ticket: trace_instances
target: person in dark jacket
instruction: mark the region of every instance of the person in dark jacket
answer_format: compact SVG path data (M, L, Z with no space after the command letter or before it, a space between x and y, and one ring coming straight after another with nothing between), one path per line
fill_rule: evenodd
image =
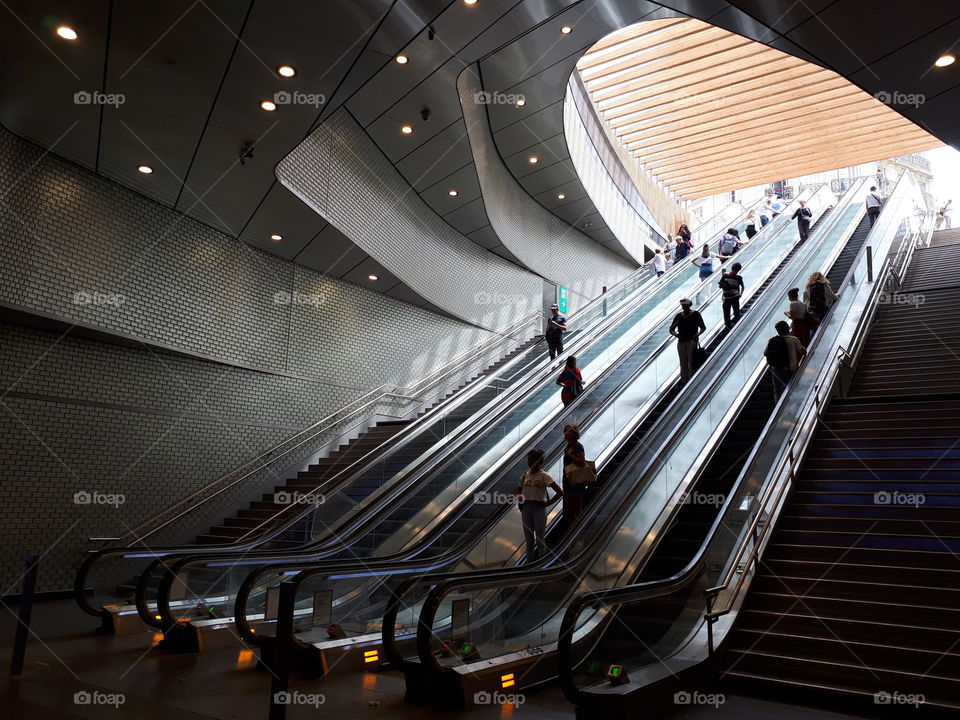
M698 338L706 329L703 319L699 312L692 310L692 301L685 298L680 300L681 312L675 316L670 327L670 334L678 339L677 345L680 365L680 379L682 383L688 382L693 373L693 362L694 352L698 345Z
M799 207L795 212L791 219L797 220L799 232L800 240L805 241L809 234L810 225L812 217L812 211L808 208L803 200L799 200Z
M740 299L744 289L743 277L738 274L742 267L740 263L734 263L731 267L729 272L723 274L718 284L722 291L723 300L722 307L725 327L729 328L741 317Z
M563 477L563 515L567 528L571 527L582 511L585 503L586 491L585 487L574 485L570 483L565 471ZM585 449L579 441L580 437L580 431L578 426L569 424L564 427L564 439L566 443L563 461L564 469L569 465L581 467L586 466Z
M806 348L800 344L798 339L790 334L790 325L784 321L780 321L775 324L777 335L770 339L765 350L764 355L771 370L775 400L779 399L794 372L798 369L800 359L806 354Z
M814 272L808 280L803 296L803 300L807 305L808 311L815 316L819 322L823 320L829 308L837 298L831 287L828 279L821 272Z
M547 343L551 360L561 355L564 351L563 340L563 335L567 330L567 318L560 314L558 304L553 304L550 309L552 316L548 319L547 328L545 332L545 339Z

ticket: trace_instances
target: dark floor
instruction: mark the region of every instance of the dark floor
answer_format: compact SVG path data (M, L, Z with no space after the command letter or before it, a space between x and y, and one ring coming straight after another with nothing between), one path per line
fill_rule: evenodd
M0 605L0 658L5 676L0 683L0 715L5 718L32 720L159 718L166 720L218 719L264 720L267 716L270 676L255 668L256 657L237 640L237 648L194 654L172 654L153 648L155 638L149 633L117 637L100 637L92 634L97 621L81 612L72 601L41 602L35 607L24 675L10 678L8 665L16 623L16 606ZM442 717L478 720L541 718L548 720L573 718L574 712L558 689L550 688L528 694L521 706L473 707L465 711L446 711L408 705L403 702L404 678L395 673L367 673L292 684L303 700L318 701L322 693L323 703L288 706L289 720L320 718L380 719ZM688 719L776 718L780 720L839 720L845 716L745 698L728 697L721 707L705 706L684 708L672 718ZM78 704L74 695L86 692L100 704ZM114 705L118 695L122 694L123 704Z

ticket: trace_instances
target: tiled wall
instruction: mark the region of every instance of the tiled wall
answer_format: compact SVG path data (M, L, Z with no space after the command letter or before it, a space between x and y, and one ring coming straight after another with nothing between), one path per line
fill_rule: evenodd
M375 387L385 384L408 385L488 338L491 333L320 274L256 250L57 157L5 131L0 131L0 302L132 336L210 358L187 357L8 325L0 326L0 464L5 501L0 507L0 592L17 582L26 553L46 553L40 577L40 589L69 588L90 536L118 534ZM73 494L83 490L126 495L121 508L74 505ZM275 294L296 292L315 298L315 303L276 303Z

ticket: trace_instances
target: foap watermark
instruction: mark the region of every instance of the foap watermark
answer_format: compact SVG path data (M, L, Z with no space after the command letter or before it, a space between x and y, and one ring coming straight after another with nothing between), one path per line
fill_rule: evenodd
M906 493L898 491L881 491L874 494L874 505L899 506L909 506L918 507L925 504L925 495L917 493Z
M77 691L72 698L75 705L86 705L111 706L118 708L125 703L125 695L122 693L105 693L98 691Z
M879 691L872 696L876 705L884 705L912 706L916 708L925 703L925 696L922 694L909 694L896 691L891 692L885 691Z
M125 95L122 93L105 93L98 91L79 91L73 94L73 102L77 105L110 105L116 108L125 103Z
M684 495L681 504L688 505L706 506L718 508L725 502L726 496L721 493L705 493L694 491Z
M889 91L883 90L875 93L874 98L884 104L890 106L905 106L917 108L924 104L926 99L924 94L918 93L905 93L898 91Z
M522 499L513 493L491 492L484 491L479 493L474 493L474 503L482 505L503 505L518 504Z
M878 299L878 304L882 305L913 306L918 308L927 302L924 294L906 293L890 293L882 292Z
M96 291L81 290L73 294L73 304L83 306L108 306L121 307L126 301L126 296L119 293L111 293Z
M725 703L725 695L718 693L706 693L698 691L680 691L674 694L674 705L692 705L711 706L718 708Z
M325 703L325 695L318 693L305 693L298 691L286 691L274 693L274 704L279 705L292 705L311 706L316 708Z
M525 96L521 94L504 93L500 92L481 91L474 93L474 103L480 105L524 105L526 102Z
M74 493L72 502L76 505L104 505L118 508L121 505L125 504L126 499L124 494L118 493L105 493L94 490L94 491L81 490Z
M323 304L323 296L319 293L302 293L298 291L291 292L279 291L274 294L273 299L274 303L280 305L309 305L317 307Z
M517 708L525 703L525 695L518 693L505 693L498 691L493 692L483 691L477 691L472 698L475 705L511 705Z
M274 493L274 504L291 505L295 504L306 505L314 505L318 506L324 504L326 499L324 495L320 493L301 493L297 491L282 491Z
M305 93L297 91L290 92L286 91L281 91L274 94L273 99L276 105L297 105L310 106L318 108L324 105L326 101L326 96L322 93Z
M521 302L526 299L524 295L516 294L507 294L483 291L474 294L473 299L475 304L480 305L513 305Z

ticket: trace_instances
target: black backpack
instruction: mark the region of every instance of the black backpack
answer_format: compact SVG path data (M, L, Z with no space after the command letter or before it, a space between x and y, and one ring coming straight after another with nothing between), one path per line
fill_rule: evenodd
M817 281L809 287L809 306L814 307L822 308L826 307L825 285L821 282Z
M779 335L770 339L768 343L766 354L768 364L773 367L788 367L790 363L789 352L786 339Z

